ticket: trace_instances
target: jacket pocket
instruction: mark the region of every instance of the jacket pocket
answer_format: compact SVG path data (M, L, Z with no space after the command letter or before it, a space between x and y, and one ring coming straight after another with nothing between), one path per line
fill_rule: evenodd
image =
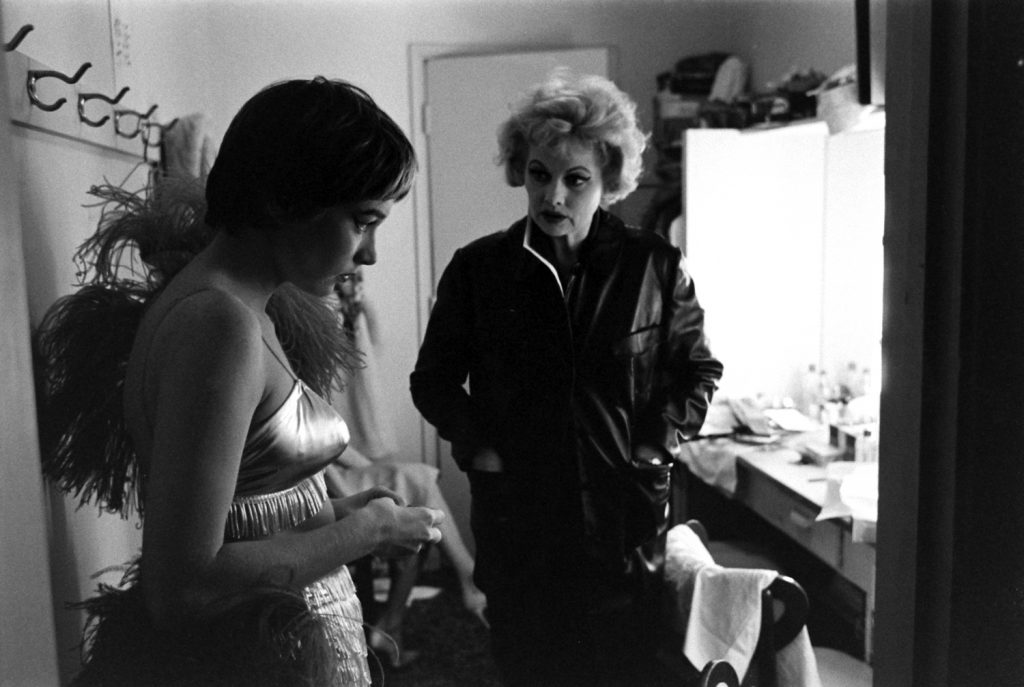
M656 378L656 368L661 338L661 330L659 325L653 325L636 331L612 343L612 355L617 368L624 377L622 391L627 397L630 407L634 413L641 412L651 397L651 387Z
M617 340L612 343L612 353L617 357L634 357L644 355L656 349L659 343L660 326L655 324L633 332Z

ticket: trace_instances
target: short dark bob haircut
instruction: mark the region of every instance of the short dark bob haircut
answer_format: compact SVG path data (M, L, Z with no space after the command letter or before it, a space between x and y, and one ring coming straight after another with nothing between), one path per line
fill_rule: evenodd
M409 192L417 165L412 145L402 130L362 89L345 81L316 77L310 80L288 80L269 85L247 101L233 119L225 135L206 183L207 225L232 232L246 226L264 229L279 227L282 223L309 220L330 207L369 200L400 200Z

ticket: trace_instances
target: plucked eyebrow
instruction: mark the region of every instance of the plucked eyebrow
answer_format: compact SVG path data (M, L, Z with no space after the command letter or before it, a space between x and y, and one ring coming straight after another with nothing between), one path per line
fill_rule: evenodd
M586 165L577 165L564 171L565 174L574 173L583 173L589 175L593 174ZM536 159L530 159L528 162L528 167L533 166L539 167L545 171L548 171L547 166L542 162Z

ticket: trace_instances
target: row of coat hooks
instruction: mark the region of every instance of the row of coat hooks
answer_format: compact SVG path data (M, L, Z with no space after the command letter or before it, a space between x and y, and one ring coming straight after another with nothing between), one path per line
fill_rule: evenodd
M146 112L116 107L131 88L124 86L113 96L97 92L77 93L77 108L79 121L91 127L100 128L112 119L116 135L125 139L140 138L143 144L143 156L148 159L149 148L159 148L163 139L163 134L176 124L177 118L165 125L151 119L158 106L154 104ZM56 112L68 101L62 96L51 102L44 102L38 94L38 83L45 79L55 79L70 85L77 84L82 77L92 66L92 62L85 62L71 75L52 69L28 69L26 75L26 89L31 105L45 112ZM10 41L4 43L4 52L13 52L34 28L33 24L26 24L17 31ZM87 115L86 110L87 104L95 99L110 105L111 113L98 118Z

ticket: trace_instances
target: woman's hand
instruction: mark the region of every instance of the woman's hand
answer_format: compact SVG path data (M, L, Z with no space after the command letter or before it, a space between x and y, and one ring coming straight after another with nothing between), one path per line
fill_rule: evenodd
M633 456L636 463L645 466L667 466L671 464L671 460L670 456L666 456L666 452L663 448L649 444L638 444L633 451Z
M368 502L361 512L372 518L380 527L381 541L374 549L373 554L383 558L397 558L418 553L425 544L440 542L442 535L437 526L446 517L443 511L425 507L410 507L401 505L390 498L378 498Z
M398 506L405 506L405 500L399 495L390 489L380 486L376 486L369 489L347 497L332 499L336 519L340 520L365 507L372 501L378 499L390 499Z

